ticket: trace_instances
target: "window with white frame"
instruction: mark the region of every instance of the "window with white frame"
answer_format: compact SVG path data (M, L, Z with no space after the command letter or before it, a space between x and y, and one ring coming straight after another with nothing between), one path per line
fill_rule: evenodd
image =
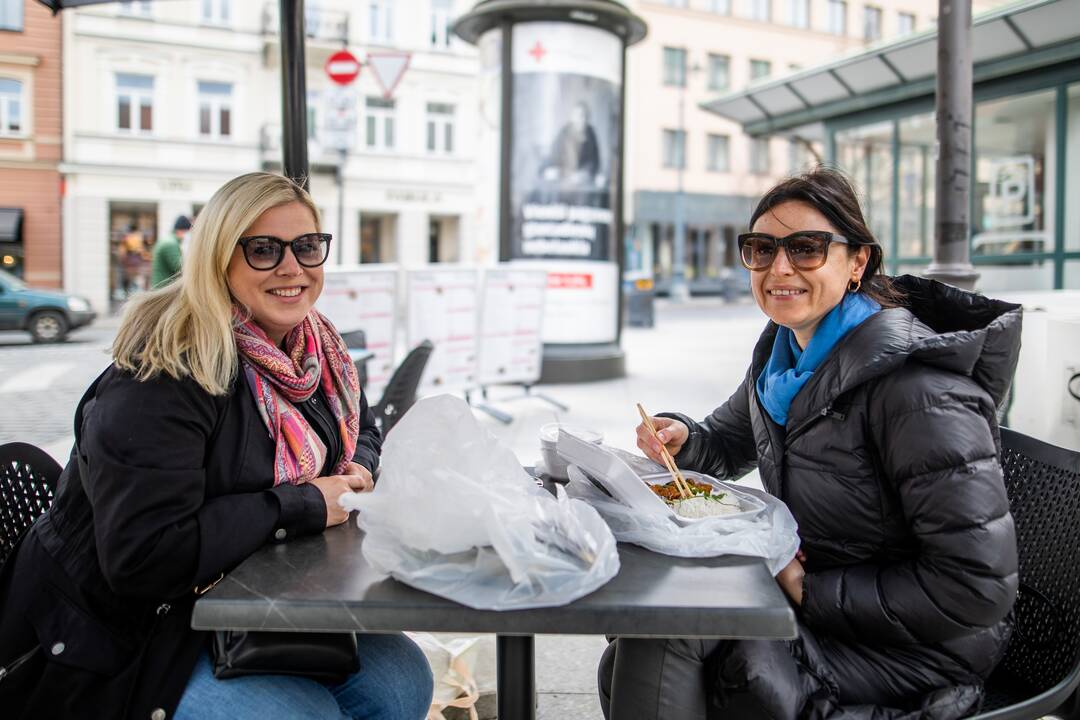
M119 7L120 14L128 16L148 18L152 16L152 5L150 0L121 0Z
M205 81L198 81L198 104L199 132L200 136L210 138L227 138L231 136L232 116L232 83Z
M19 31L23 31L23 0L0 0L0 30Z
M730 88L730 57L726 55L713 54L711 52L708 56L708 89L714 91L724 91Z
M431 15L430 42L432 47L441 48L449 48L452 37L450 28L453 14L453 0L431 0Z
M365 140L367 148L393 150L395 143L394 134L394 113L395 105L394 100L377 97L366 97L365 102L366 115L365 122Z
M688 0L664 0L664 4L665 4L671 7L684 8L688 8Z
M16 136L25 134L26 130L23 115L23 108L25 104L23 97L23 83L17 80L6 78L0 78L0 136Z
M116 73L116 87L117 129L126 132L150 132L153 128L154 76L126 73Z
M906 35L914 32L916 19L914 14L905 12L900 12L899 15L898 30L900 35Z
M318 123L320 119L319 113L320 97L320 93L315 90L308 90L306 94L306 115L307 137L310 141L314 139L319 135L319 128Z
M663 47L663 84L671 86L686 86L687 59L687 54L685 49L679 48Z
M368 40L374 42L390 43L393 39L393 0L368 0Z
M791 26L804 29L809 28L810 18L810 0L788 0L789 4L789 21Z
M872 42L879 40L882 35L882 12L881 8L868 5L864 9L864 19L863 36L865 41Z
M752 138L750 148L750 172L757 174L767 174L770 170L770 147L768 138Z
M428 151L433 153L452 154L454 150L454 122L455 110L454 105L443 103L427 103L427 122L426 127L427 133L426 146Z
M750 11L749 15L751 19L761 21L769 21L771 18L771 0L749 0L749 7Z
M713 13L723 15L731 15L731 0L709 0L708 5L709 10Z
M686 135L685 131L679 130L667 130L666 128L663 132L663 165L667 168L685 168L685 139Z
M831 34L843 36L847 34L847 2L844 0L828 0L828 30Z
M752 81L768 77L772 71L772 66L771 61L765 60L760 60L752 59L750 62L750 79Z
M714 172L730 172L730 138L728 135L716 134L709 134L707 140L707 170Z
M201 20L203 23L224 25L229 24L231 12L231 0L201 0Z

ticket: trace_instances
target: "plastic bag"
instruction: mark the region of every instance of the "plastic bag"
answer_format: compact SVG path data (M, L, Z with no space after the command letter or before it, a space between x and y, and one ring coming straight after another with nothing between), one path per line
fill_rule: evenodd
M681 525L667 517L640 513L620 503L595 485L579 467L570 465L567 492L570 496L587 502L600 513L618 541L636 544L658 553L680 557L708 557L728 554L762 557L774 576L795 557L800 543L797 533L797 523L783 502L763 491L736 485L739 492L753 495L765 504L765 510L750 517L716 516ZM662 467L645 458L608 447L637 473L644 476L662 471Z
M404 583L478 609L518 609L564 605L597 589L617 574L619 563L614 536L595 510L586 503L568 498L560 487L558 498L535 484L514 455L476 421L469 406L459 398L443 395L420 400L395 426L384 445L381 476L374 492L342 495L343 506L359 510L358 524L366 533L361 549L370 564Z
M496 645L494 635L472 636L452 636L444 634L418 633L406 633L423 651L431 666L435 683L431 707L427 716L428 720L445 720L444 710L451 708L467 709L470 720L478 720L476 704L482 694L495 692L497 684L495 671L496 659Z

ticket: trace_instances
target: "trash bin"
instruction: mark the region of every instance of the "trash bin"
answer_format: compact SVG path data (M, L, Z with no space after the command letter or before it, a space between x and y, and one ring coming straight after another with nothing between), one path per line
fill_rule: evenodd
M625 276L623 284L625 316L625 324L632 327L645 327L650 328L654 326L654 305L655 289L652 277L647 275Z

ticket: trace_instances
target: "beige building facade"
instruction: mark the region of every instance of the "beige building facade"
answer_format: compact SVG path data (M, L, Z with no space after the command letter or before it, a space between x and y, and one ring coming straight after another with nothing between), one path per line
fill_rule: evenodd
M632 7L650 26L647 38L628 52L627 85L626 221L628 230L628 268L652 274L662 292L668 287L672 273L680 183L685 227L685 273L691 291L698 293L722 292L745 286L735 249L735 236L744 230L755 200L780 178L823 159L819 138L754 139L744 134L739 124L702 110L701 104L719 96L855 52L869 45L924 29L936 22L936 0L641 0ZM975 3L976 13L992 3Z

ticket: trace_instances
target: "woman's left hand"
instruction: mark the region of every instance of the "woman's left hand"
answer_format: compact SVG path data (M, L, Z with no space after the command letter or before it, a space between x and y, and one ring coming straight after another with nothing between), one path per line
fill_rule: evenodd
M360 476L363 480L363 486L355 491L359 492L371 492L374 488L374 483L371 472L363 466L354 462L349 462L344 473L347 475Z
M797 606L801 606L803 598L803 579L805 575L804 569L799 557L797 556L775 577L781 588Z

